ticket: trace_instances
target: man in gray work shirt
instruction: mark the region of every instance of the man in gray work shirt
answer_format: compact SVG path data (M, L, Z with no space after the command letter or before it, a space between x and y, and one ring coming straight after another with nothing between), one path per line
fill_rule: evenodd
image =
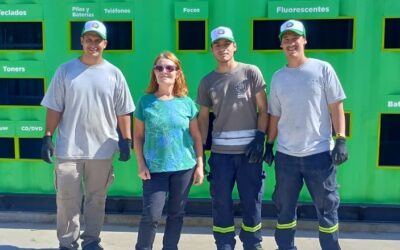
M101 57L107 45L106 27L101 22L94 20L85 23L80 40L84 51L81 57L73 59L63 64L57 69L50 86L41 104L47 108L46 127L41 154L44 161L51 163L54 150L56 155L55 183L57 202L57 234L61 249L78 249L78 241L79 237L83 240L82 245L83 250L103 249L100 244L100 233L104 218L107 189L113 181L114 177L112 163L112 158L119 145L120 149L120 161L129 161L132 142L131 131L131 113L136 110L126 81L120 70ZM79 219L83 192L82 187L85 195L83 212L85 225L85 231L81 236ZM52 141L52 135L58 126L55 150ZM117 126L120 130L123 138L118 142Z
M294 239L297 224L296 211L299 194L305 182L314 203L319 222L319 237L321 248L325 250L340 250L338 239L339 225L338 218L339 196L337 191L336 172L336 167L347 160L347 154L345 132L345 121L343 101L346 97L339 80L332 66L327 62L311 58L307 58L304 51L306 43L306 31L303 23L296 20L289 20L281 25L279 38L287 60L287 65L275 73L272 78L269 100L269 111L270 115L266 148L265 160L270 166L274 159L273 150L273 141L277 138L275 166L275 175L276 183L273 198L277 211L277 223L275 233L275 240L280 250L296 250ZM336 133L335 144L332 138L332 125Z

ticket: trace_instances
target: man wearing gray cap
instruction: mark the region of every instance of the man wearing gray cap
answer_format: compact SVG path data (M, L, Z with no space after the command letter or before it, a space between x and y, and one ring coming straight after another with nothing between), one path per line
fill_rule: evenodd
M209 118L210 109L216 117L213 122L212 135L211 155L209 160L210 172L208 176L212 200L213 232L216 245L218 250L231 250L235 248L235 237L234 214L232 195L233 188L236 184L240 199L243 219L239 237L243 244L244 250L258 250L263 249L261 245L262 238L261 229L261 207L265 176L263 170L262 163L266 128L268 119L267 114L266 85L261 72L257 66L235 61L234 57L237 47L231 28L225 27L217 27L211 33L212 44L211 48L218 67L205 76L201 81L198 91L197 101L200 106L199 119L199 125L204 144L208 136Z
M305 182L315 206L319 222L319 239L322 250L339 250L338 233L339 224L338 219L339 195L337 190L336 173L336 167L347 160L347 154L345 132L345 119L343 105L343 101L346 97L340 82L333 68L328 62L306 57L304 50L307 43L305 26L300 21L290 20L283 23L280 29L279 39L287 60L287 65L276 72L272 77L269 101L270 122L268 128L268 137L266 145L266 153L264 159L270 166L275 158L275 175L276 183L272 198L277 210L277 223L275 233L275 240L280 250L296 250L294 239L297 221L296 216L296 211L299 194ZM277 137L276 156L273 155L273 143ZM332 124L336 135L336 141L332 141Z
M121 71L102 57L103 52L107 45L107 33L106 28L102 22L94 20L85 23L80 39L83 50L82 55L63 64L58 68L44 97L41 104L47 108L45 134L42 145L41 156L44 161L52 164L52 154L56 155L55 170L55 181L57 208L57 234L59 241L60 249L78 249L78 239L82 239L82 250L94 250L103 249L100 244L100 233L104 220L107 189L114 180L112 161L113 156L119 146L120 154L119 161L129 161L132 142L131 138L131 114L135 108L127 83ZM84 194L83 212L85 228L80 236L80 217L81 203ZM52 135L58 127L55 148L52 142ZM122 134L121 140L118 139L117 126Z

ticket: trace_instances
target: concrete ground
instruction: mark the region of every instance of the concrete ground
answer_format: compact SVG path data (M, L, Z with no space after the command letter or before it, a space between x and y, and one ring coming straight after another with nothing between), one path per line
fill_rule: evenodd
M17 217L14 213L0 213L0 250L49 250L58 249L58 243L56 237L54 215L38 215L26 213L19 213ZM342 223L344 227L341 232L340 241L343 250L400 250L400 225L392 224ZM138 228L137 228L139 217L127 215L123 216L112 216L108 215L106 218L106 223L101 235L103 247L108 250L117 250L134 249L134 245L136 241ZM187 218L183 231L179 245L181 250L207 250L215 249L209 218ZM308 229L315 228L315 222L301 222L296 237L296 244L299 250L320 250L317 232ZM263 221L263 244L264 250L277 249L273 238L273 221ZM163 226L161 225L154 244L154 249L158 250L162 248L162 238ZM237 249L241 250L242 248L238 238L237 239Z

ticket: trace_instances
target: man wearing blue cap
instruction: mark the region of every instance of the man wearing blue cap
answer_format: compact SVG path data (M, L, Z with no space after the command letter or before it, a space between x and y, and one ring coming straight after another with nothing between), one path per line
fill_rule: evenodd
M45 162L52 163L52 154L56 155L55 170L55 181L57 208L57 234L61 249L78 249L78 239L82 239L82 250L96 250L103 249L100 245L100 233L104 220L107 189L114 180L112 161L113 156L119 145L120 154L119 161L129 161L132 142L131 138L131 114L135 108L127 83L121 71L102 57L103 52L107 45L107 31L103 23L95 20L85 23L80 39L83 50L82 55L63 64L58 68L44 97L41 104L47 108L45 134L40 155ZM80 236L80 216L81 204L83 194L84 198L83 210L85 229ZM58 127L55 148L52 142L52 135ZM122 140L118 140L117 126L121 130Z
M269 101L269 109L270 117L266 147L265 160L270 166L275 158L275 174L276 184L272 199L277 209L277 223L275 233L275 240L280 250L293 250L297 249L294 243L296 224L296 211L299 194L305 182L313 200L319 221L319 236L320 244L323 250L339 250L338 233L339 224L338 219L339 195L337 190L336 173L336 167L347 160L347 154L345 132L345 119L343 105L343 101L346 97L340 82L333 68L328 62L306 57L304 50L307 43L305 26L300 21L290 20L283 23L280 29L279 39L288 62L286 66L276 72L272 77ZM277 137L276 156L273 155L273 143ZM332 138L332 124L336 134L335 144Z
M262 166L266 127L268 119L267 115L266 86L262 73L257 66L235 61L234 57L237 47L232 31L227 27L217 27L211 33L212 44L211 48L218 67L205 76L201 81L198 91L197 101L200 106L199 119L199 124L204 144L207 140L210 110L212 110L215 116L213 123L212 136L211 155L209 160L210 170L208 177L212 199L213 231L216 245L218 250L231 250L235 248L235 236L234 213L232 197L233 189L236 183L240 199L243 217L239 238L243 243L243 250L263 250L261 243L262 239L261 210L265 175Z

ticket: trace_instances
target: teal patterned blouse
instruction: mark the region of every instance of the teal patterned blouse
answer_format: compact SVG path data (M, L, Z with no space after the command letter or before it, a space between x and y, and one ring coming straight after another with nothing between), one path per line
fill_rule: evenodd
M196 117L197 113L197 109L195 104L191 98L187 97L178 97L168 100L160 100L153 94L147 94L140 99L138 106L135 112L135 117L144 123L144 142L143 151L145 162L151 173L177 171L189 169L194 167L196 163L196 156L194 148L194 144L190 133L189 126L190 121Z

